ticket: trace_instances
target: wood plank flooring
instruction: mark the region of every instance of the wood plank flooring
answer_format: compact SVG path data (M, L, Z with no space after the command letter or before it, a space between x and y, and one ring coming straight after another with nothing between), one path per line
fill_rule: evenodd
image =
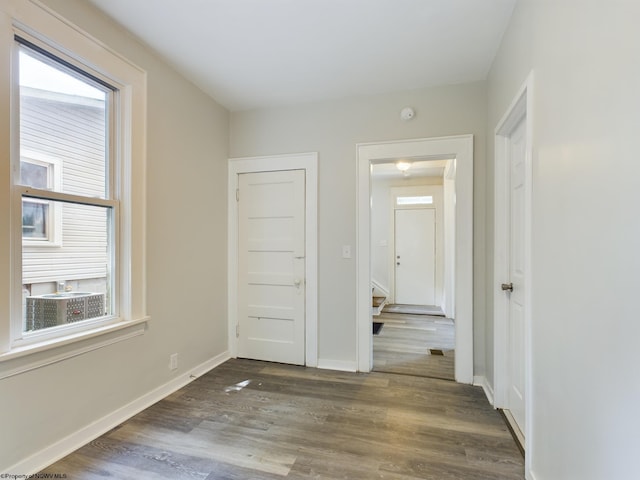
M523 479L523 459L499 414L491 408L480 388L442 380L380 373L354 374L246 360L230 360L40 473L65 473L69 479L226 479L368 479L410 480L419 479L467 479L480 480Z
M439 316L387 313L383 311L381 315L375 318L375 322L383 322L384 324L379 334L373 337L373 370L379 372L394 373L454 380L455 344L455 329L453 320ZM443 355L432 355L429 349L437 349L442 350Z

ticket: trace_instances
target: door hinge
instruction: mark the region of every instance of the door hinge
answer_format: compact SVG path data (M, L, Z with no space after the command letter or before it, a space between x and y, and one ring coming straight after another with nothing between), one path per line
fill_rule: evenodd
M237 324L236 327L236 338L239 338L239 324Z
M236 201L239 201L239 189L236 189Z

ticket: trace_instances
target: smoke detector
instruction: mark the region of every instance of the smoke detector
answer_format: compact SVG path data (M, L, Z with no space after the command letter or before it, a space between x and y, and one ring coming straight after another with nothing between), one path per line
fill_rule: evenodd
M401 111L400 113L400 117L403 121L407 121L412 119L415 115L415 112L413 108L409 107L404 107Z

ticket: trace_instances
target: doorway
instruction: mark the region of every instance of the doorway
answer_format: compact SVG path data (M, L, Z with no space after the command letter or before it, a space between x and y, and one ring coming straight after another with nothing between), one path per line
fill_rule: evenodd
M316 367L318 361L317 338L317 280L318 276L317 217L317 153L229 159L228 189L228 285L238 287L228 289L228 340L231 357L252 356L263 359ZM255 215L241 212L241 195L247 195L247 185L241 188L241 182L251 178L260 199L250 205L265 206L264 193L276 210L286 207L295 189L302 201L296 203L294 215L287 211L287 215L262 213ZM291 225L295 223L304 231L289 235L291 241L286 241L281 234L285 229L271 223L281 221L288 216ZM240 228L254 228L256 235L241 235L244 240L253 238L251 245L241 245ZM290 356L279 358L280 352L275 344L290 345L293 350ZM274 250L289 258L278 263L276 259L261 254ZM301 310L296 322L288 320L293 310ZM261 217L253 223L243 221L241 217ZM248 262L255 262L251 269L247 268ZM266 241L268 248L261 248ZM247 351L247 339L251 344ZM286 191L278 193L283 187ZM266 345L266 351L261 350Z
M530 75L501 120L495 130L495 172L494 299L494 367L495 371L494 406L501 409L526 453L529 441L528 430L530 411L529 395L531 382L530 364L531 292L531 248L532 144L532 122L530 106L532 102L532 76Z
M358 257L357 261L358 367L359 371L370 371L373 365L373 341L371 333L371 234L370 204L371 200L371 167L376 164L389 163L401 158L410 161L419 159L426 160L454 159L455 168L455 234L453 258L452 278L444 280L454 285L452 311L455 311L455 347L456 351L455 378L458 382L473 383L473 323L472 316L473 300L472 256L473 246L472 215L473 209L473 138L470 134L461 136L411 140L387 143L358 144Z
M372 284L376 298L384 303L382 309L374 308L372 312L374 325L373 350L373 370L378 372L397 373L453 380L455 357L455 326L452 318L445 318L442 299L452 295L453 291L445 292L445 266L452 262L444 262L445 252L450 255L455 244L453 235L448 246L444 241L445 217L453 215L454 205L452 201L444 202L444 183L445 171L451 171L454 159L414 159L410 161L373 164L371 178L372 195L371 202L371 244Z

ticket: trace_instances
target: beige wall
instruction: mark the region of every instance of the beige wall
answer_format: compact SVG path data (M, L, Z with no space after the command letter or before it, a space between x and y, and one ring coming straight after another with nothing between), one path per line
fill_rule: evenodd
M231 115L230 155L236 157L315 151L319 154L319 361L356 363L356 259L341 259L341 246L356 244L356 143L466 134L474 134L475 151L474 196L475 207L474 241L475 270L474 315L476 324L475 355L477 373L484 372L484 285L485 269L484 260L485 146L486 98L485 83L479 83L431 88L394 94L329 101L285 108L238 112ZM408 104L416 109L416 118L405 123L399 118L400 109Z
M152 318L144 335L67 360L0 381L0 472L16 463L123 406L219 354L227 350L226 285L226 171L229 113L129 36L89 8L85 2L73 0L49 0L45 3L148 72L148 176L147 247L148 311ZM169 354L179 352L179 369L173 372L168 370Z
M319 352L321 361L356 362L355 260L341 259L341 245L355 246L356 143L472 133L475 139L474 205L474 372L493 381L492 267L493 215L493 129L531 69L535 72L534 99L532 365L531 471L537 480L627 478L634 475L640 417L635 413L640 397L635 365L640 364L640 323L634 301L638 290L640 229L630 208L640 203L640 164L632 142L640 128L640 43L636 29L640 21L640 4L632 1L520 0L487 82L238 113L231 115L159 59L80 0L44 0L50 6L148 71L148 307L152 320L145 335L68 360L0 381L0 426L13 436L0 438L0 471L171 380L177 374L167 369L169 353L180 353L180 374L226 350L226 157L319 151ZM418 112L414 121L401 122L398 111L409 104Z
M636 300L640 286L640 229L635 208L640 204L640 164L635 141L640 130L640 41L640 3L633 1L526 0L519 2L488 79L488 158L493 158L493 130L530 70L534 70L533 133L533 221L532 362L533 386L530 396L533 417L530 433L531 478L538 480L583 480L636 478L637 472L640 390L636 366L640 365L640 325ZM492 182L488 183L488 245L492 245ZM487 340L491 339L492 325L488 321ZM487 176L492 179L491 164Z

